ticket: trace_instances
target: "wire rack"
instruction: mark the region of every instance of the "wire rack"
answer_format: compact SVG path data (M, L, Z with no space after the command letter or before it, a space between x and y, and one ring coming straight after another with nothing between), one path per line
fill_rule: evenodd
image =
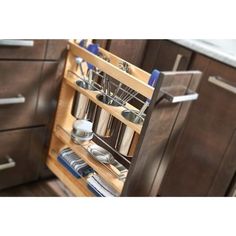
M114 91L109 94L107 94L104 90L102 85L94 80L90 83L86 78L71 70L68 70L68 76L72 76L88 85L85 87L89 87L92 88L91 92L96 91L106 98L108 98L109 102L108 101L107 105L111 105L115 103L122 107L127 111L131 112L132 113L141 120L144 121L144 116L139 115L138 113L139 109L132 110L127 106L131 100L135 100L144 105L145 103L144 101L137 97L138 93L124 84L118 84L112 81L108 82L116 89L112 89L114 90L119 89L119 95L117 92L115 96L114 95ZM104 79L104 75L98 72L93 70L93 74L98 76L99 78Z

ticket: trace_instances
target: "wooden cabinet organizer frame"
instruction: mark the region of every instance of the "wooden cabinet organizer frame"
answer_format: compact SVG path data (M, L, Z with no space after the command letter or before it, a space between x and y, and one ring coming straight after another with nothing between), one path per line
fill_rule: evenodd
M77 45L75 41L70 40L68 44L68 53L60 95L51 139L47 161L47 165L62 182L77 196L93 196L86 185L86 180L78 179L74 177L59 164L56 159L57 155L61 148L65 147L69 147L94 169L105 181L123 196L157 196L165 174L171 161L172 154L178 142L183 124L186 117L192 101L197 99L197 95L194 91L196 90L200 80L201 72L197 71L179 72L161 72L158 82L154 88L148 85L150 74L133 65L128 63L131 69L131 73L127 73L118 67L119 63L125 61L100 47L99 52L109 58L109 62L98 56ZM70 134L73 123L76 119L71 114L74 98L76 91L86 96L93 102L140 135L137 147L134 156L131 161L127 178L124 183L106 167L102 164L96 161L90 156L85 147L75 144L71 141ZM143 96L151 100L143 126L135 124L125 119L120 113L126 108L121 107L112 107L99 101L95 96L100 92L86 90L76 85L77 78L72 74L81 75L75 60L76 57L80 57L85 61L92 64L97 68L123 84L133 89ZM138 110L133 106L127 103L127 107L132 110Z

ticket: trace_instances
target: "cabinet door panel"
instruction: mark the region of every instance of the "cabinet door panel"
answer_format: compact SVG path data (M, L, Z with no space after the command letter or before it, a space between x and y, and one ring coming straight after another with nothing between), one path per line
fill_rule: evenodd
M143 57L145 49L146 44L146 40L119 40L113 39L115 40L111 40L110 43L108 41L108 50L112 52L114 54L135 65L139 67L140 66L143 59Z
M22 59L33 60L31 59L38 60L43 60L45 55L47 42L46 40L30 40L34 42L34 45L32 46L13 46L7 45L9 46L3 45L1 45L1 39L0 41L0 59ZM16 40L12 40L14 45L14 42L17 43ZM27 40L22 40L26 42L29 40Z
M193 69L198 69L202 68L204 75L199 88L199 99L193 105L189 116L186 125L181 141L176 152L176 157L169 168L168 173L162 184L161 195L168 196L202 196L211 195L210 190L216 175L224 158L225 153L232 138L233 133L236 127L236 106L235 104L236 94L232 93L209 82L208 80L210 76L219 76L231 83L236 83L236 73L234 69L218 62L206 58L200 55L197 55L191 67ZM216 195L220 194L215 192Z
M39 176L39 169L41 165L43 152L44 140L42 139L45 135L45 128L35 128L33 129L27 129L21 130L0 132L0 189L3 189L9 187L36 180ZM8 165L15 163L15 165ZM8 159L11 158L12 162Z
M68 40L64 39L65 40L48 40L48 43L46 55L45 59L48 60L58 60L64 57L67 51L67 46Z
M0 70L1 74L0 81L0 99L1 103L0 108L0 130L9 129L32 126L36 124L35 119L35 112L37 101L38 91L38 87L40 82L41 76L42 62L24 61L0 61ZM10 97L11 104L6 104ZM17 96L21 95L20 99L20 103L18 103L19 98ZM17 98L16 101L12 101L12 98Z
M156 66L156 62L157 56L159 52L162 40L147 40L147 43L145 53L143 58L142 67L145 71L151 72L153 69L157 69Z
M178 71L182 71L187 70L191 59L192 53L192 51L176 44L166 40L150 40L152 41L148 41L147 48L144 59L143 64L143 68L149 72L150 72L154 69L157 69L161 71L171 71L173 70Z
M215 195L219 196L223 196L228 194L229 192L230 194L231 186L235 181L236 173L236 157L235 159L236 153L236 129L230 143L226 151L222 160L219 168L209 192L209 195L215 196Z

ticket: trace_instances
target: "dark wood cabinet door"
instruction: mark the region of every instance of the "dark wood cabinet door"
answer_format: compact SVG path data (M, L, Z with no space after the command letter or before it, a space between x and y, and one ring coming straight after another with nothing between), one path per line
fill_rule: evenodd
M48 40L46 56L45 57L46 60L61 60L59 59L64 58L67 51L67 47L68 41L69 40L63 39L59 40Z
M105 49L107 49L108 43L109 40L103 39L94 39L93 42L99 44L99 46Z
M131 63L139 67L140 66L143 59L144 54L147 40L120 40L115 39L111 40L108 40L107 44L107 49L114 54Z
M0 132L0 189L3 189L9 187L36 180L39 176L39 171L41 166L44 143L43 137L45 136L45 128L35 128L33 129L26 129L11 131Z
M148 40L148 41L144 58L142 64L142 68L150 73L153 69L157 69L161 71L182 71L187 70L191 59L192 53L192 51L188 49L171 42L167 40Z
M204 71L203 79L199 87L199 99L193 105L185 127L181 141L178 146L175 157L161 186L160 194L164 196L193 196L222 195L222 191L213 191L212 186L220 167L224 160L229 145L230 145L236 126L236 103L235 105L236 94L209 81L209 78L215 78L217 82L221 81L225 85L231 86L236 88L236 73L235 69L205 57L197 54L190 68ZM228 182L230 179L222 179L223 182ZM224 178L229 178L229 175L224 175Z
M47 40L19 40L21 41L15 40L9 40L13 42L11 44L9 41L9 45L1 45L1 39L0 42L0 59L16 59L39 60L43 60L45 55L47 44ZM24 46L24 42L29 42L29 41L33 43L33 45L31 46ZM15 45L19 44L18 45L18 46Z
M5 61L0 61L0 71L1 75L0 80L0 130L2 130L32 126L36 124L35 119L35 112L37 101L38 91L38 87L40 82L41 76L41 72L43 63L39 61L7 61L3 60Z
M214 196L226 196L231 195L231 192L233 192L234 185L236 182L236 128L230 142L222 158L220 165L209 192L209 195Z

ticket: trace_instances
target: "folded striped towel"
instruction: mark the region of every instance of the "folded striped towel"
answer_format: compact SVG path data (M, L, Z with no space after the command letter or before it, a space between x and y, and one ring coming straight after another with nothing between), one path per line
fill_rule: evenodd
M97 174L92 174L94 175L90 175L87 179L88 183L88 187L96 196L107 197L116 197L120 195L112 188L105 183Z
M64 148L60 153L57 159L62 165L76 177L78 178L86 176L94 171L91 167L87 165L87 163L83 161L80 157L69 148Z

